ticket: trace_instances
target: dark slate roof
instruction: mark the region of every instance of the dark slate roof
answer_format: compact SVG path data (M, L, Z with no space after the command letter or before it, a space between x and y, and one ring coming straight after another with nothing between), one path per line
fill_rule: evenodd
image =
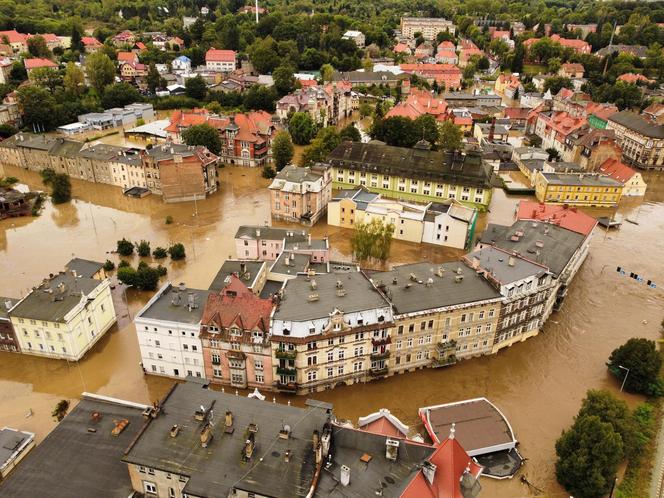
M83 259L79 258L73 258L64 266L70 271L75 271L77 275L86 278L91 278L98 272L103 268L103 264L98 262Z
M533 276L542 276L547 272L546 268L534 263L519 257L513 257L510 264L510 254L493 246L488 246L468 254L465 258L472 264L473 260L478 260L480 268L485 270L493 276L499 283L504 285Z
M388 71L380 71L376 72L370 71L351 71L349 72L334 72L332 79L334 81L348 81L352 83L373 82L377 83L386 82L392 82L402 80L407 78L407 75L401 74L396 75Z
M124 451L139 432L144 423L142 415L143 407L84 397L78 404L20 464L0 487L0 496L10 498L32 498L37 497L60 498L83 497L127 498L133 491L126 465L121 460ZM128 419L129 425L117 436L110 435L116 420ZM102 418L96 422L90 417L93 412L101 412ZM97 432L89 432L87 428L94 428Z
M494 245L504 250L517 253L530 260L548 267L551 272L558 277L585 239L584 235L551 224L524 220L514 222L511 226L489 224L486 229L481 235L480 240L482 244ZM517 231L523 232L522 236L516 236ZM542 247L537 247L536 242L541 242Z
M542 174L549 184L556 185L588 186L597 187L622 187L622 183L608 176L603 175L591 174L561 173L542 173Z
M308 233L306 230L298 229L294 230L292 229L280 228L265 226L259 226L243 225L238 228L234 238L246 238L254 240L260 239L271 240L280 240L287 239L288 241L299 242L303 242L307 240Z
M16 463L15 460L17 456L15 452L24 452L27 445L34 440L34 434L20 431L7 427L0 429L0 468L6 465Z
M640 58L645 58L647 54L648 47L640 45L613 44L602 48L597 51L595 55L603 57L607 55L615 53L615 52L620 53L626 52Z
M139 313L136 318L170 321L181 323L195 324L200 322L205 304L211 291L197 289L174 287L171 283L167 283ZM190 309L188 305L188 299L191 294L194 299L194 307Z
M129 450L123 461L190 477L182 492L191 495L212 498L229 497L232 487L262 496L283 497L306 496L310 489L315 469L315 458L312 441L313 430L321 431L328 418L326 411L330 406L300 408L209 390L197 383L188 382L176 385L164 402L162 413L154 419ZM200 438L203 423L195 420L194 412L203 406L207 409L213 407L213 438L206 449L201 447ZM255 449L252 460L246 464L241 458L250 423L257 424L258 430L255 434ZM224 433L224 421L227 410L233 413L233 433ZM291 426L291 436L288 440L278 438L283 425ZM176 424L181 428L176 438L170 437L170 429ZM284 452L291 451L290 462L285 461Z
M308 167L300 167L291 164L286 166L279 172L277 174L275 178L277 180L289 181L294 183L315 182L320 179L323 175L320 171L313 171ZM278 187L283 187L283 184Z
M372 273L371 277L375 285L385 293L392 303L397 314L402 314L456 305L500 298L500 294L483 278L459 262L437 265L426 262L395 266L392 271ZM439 269L442 269L442 277L439 276ZM427 282L431 279L430 286Z
M489 165L484 162L479 154L470 153L465 155L448 152L406 148L346 141L337 146L328 156L328 161L332 166L370 172L393 175L430 181L485 188L491 188L492 171Z
M0 297L0 319L8 319L8 312L19 300L18 298Z
M268 299L277 293L283 286L283 282L274 281L270 280L267 280L259 296L264 299Z
M432 455L435 448L399 439L398 457L395 463L386 459L386 436L371 433L344 427L335 427L333 431L332 450L332 465L323 468L314 497L324 498L348 498L377 496L376 490L380 489L383 498L399 497L410 482L420 470L420 465ZM340 484L340 470L342 464L350 468L350 483L347 487ZM359 459L365 454L371 455L370 463L365 463Z
M253 286L257 276L266 263L262 261L250 261L226 260L223 264L210 285L208 290L219 292L226 286L225 281L231 274L235 273L248 288Z
M306 272L310 264L310 256L306 254L291 253L284 250L279 256L272 265L269 272L284 275L295 275L302 272ZM288 257L288 265L286 262Z
M664 126L647 122L642 116L630 111L621 111L610 116L608 120L616 123L636 132L648 137L660 139L664 139Z

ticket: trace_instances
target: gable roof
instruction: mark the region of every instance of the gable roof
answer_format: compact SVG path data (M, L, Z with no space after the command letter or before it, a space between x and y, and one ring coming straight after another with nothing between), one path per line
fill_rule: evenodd
M599 167L599 171L622 183L625 183L631 179L637 172L616 158L607 158Z
M56 68L59 66L52 61L48 59L42 58L30 58L28 59L24 59L24 63L26 70L30 70L38 68Z
M523 200L518 203L517 219L522 220L534 220L547 222L586 236L590 234L597 223L596 219L574 207L570 207L565 205L547 204L534 201Z
M235 62L236 58L236 52L232 50L225 50L215 49L211 48L206 52L205 57L206 62Z
M392 437L398 437L402 438L408 436L409 427L402 422L387 409L382 408L378 411L358 419L358 426L361 430Z

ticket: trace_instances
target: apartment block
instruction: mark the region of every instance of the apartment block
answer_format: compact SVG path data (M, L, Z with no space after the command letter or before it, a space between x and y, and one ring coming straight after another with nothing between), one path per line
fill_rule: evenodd
M454 35L456 31L456 28L453 22L442 18L430 18L408 17L402 17L400 21L400 26L401 34L408 38L414 38L415 33L421 33L424 38L430 40L435 40L439 32L447 32Z
M545 173L540 171L535 174L534 186L537 199L542 202L565 204L592 207L612 207L618 204L622 196L624 184L607 175L595 173Z
M327 262L329 258L329 245L327 239L313 239L307 230L296 230L266 226L259 226L241 225L235 234L236 256L241 259L269 261L276 261L285 249L298 254L305 254L310 255L313 262Z
M0 351L20 352L20 345L15 333L9 314L11 310L17 303L19 299L4 297L0 297Z
M332 176L330 167L320 166L302 168L294 165L288 165L279 171L269 187L271 212L273 218L281 220L297 222L312 226L326 213L332 190Z
M628 164L641 169L664 169L664 126L656 121L651 121L642 116L630 111L622 111L609 116L606 127L615 131L617 140L623 151L623 160Z

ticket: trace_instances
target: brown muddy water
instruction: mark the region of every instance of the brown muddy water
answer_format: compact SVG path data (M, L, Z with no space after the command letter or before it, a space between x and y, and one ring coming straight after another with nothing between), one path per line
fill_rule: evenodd
M522 473L548 496L567 496L554 479L554 443L561 431L571 423L587 388L606 388L618 393L617 383L607 375L605 363L610 351L634 335L656 340L664 309L664 175L645 175L650 187L645 198L623 201L617 215L637 219L639 224L623 223L622 229L608 233L597 227L589 257L573 283L563 309L551 317L542 334L494 356L466 361L448 369L424 370L376 382L320 393L314 397L333 403L338 417L355 421L359 417L385 406L406 423L417 425L417 407L485 395L500 407L510 420L527 461ZM60 270L72 256L99 260L118 259L108 253L121 237L150 240L153 247L179 241L185 244L188 256L186 263L168 265L170 280L206 289L224 259L234 255L233 235L240 224L261 224L269 220L267 183L257 170L227 167L221 170L221 192L202 202L168 205L151 196L143 199L126 199L116 187L73 181L74 201L57 207L47 203L41 217L0 221L0 295L19 297L49 273ZM79 364L0 352L0 425L33 431L41 441L55 425L49 413L60 399L76 400L84 390L141 402L155 401L167 391L171 380L142 375L134 328L130 319L149 298L149 293L127 292L127 303L117 305L120 321ZM431 246L394 242L390 264L428 259L438 262L454 260L460 253ZM482 480L484 496L499 497L536 496L536 492L517 481ZM496 190L490 213L483 215L478 231L489 221L508 223L513 217L517 199ZM349 258L348 233L320 222L313 230L315 236L329 235L334 258ZM38 175L11 167L0 168L0 175L12 175L36 190L42 188ZM615 273L619 265L660 283L659 289L651 289ZM623 394L630 404L636 404L640 398ZM174 216L174 224L165 225L166 215ZM291 398L292 403L303 404L304 398Z

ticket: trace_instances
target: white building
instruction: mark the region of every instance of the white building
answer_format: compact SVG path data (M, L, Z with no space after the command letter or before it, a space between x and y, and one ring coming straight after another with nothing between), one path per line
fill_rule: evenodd
M187 288L183 283L175 287L167 282L137 314L134 321L144 369L146 373L179 378L190 376L204 378L205 374L202 347L202 343L199 337L201 319L209 291Z
M448 32L453 35L456 33L456 28L453 22L442 18L430 18L408 17L401 17L401 33L404 37L413 38L415 33L421 33L424 38L428 40L432 40L436 39L438 33L443 32Z
M173 72L178 72L187 73L191 72L192 66L191 60L186 56L183 55L176 58L172 61L171 65Z
M360 31L352 30L348 30L350 31L345 32L342 38L353 41L357 47L362 48L365 46L365 35Z
M429 205L424 221L424 226L422 238L422 242L462 249L466 248L472 239L477 218L477 210L465 206L460 203L453 201L449 203L433 203Z

